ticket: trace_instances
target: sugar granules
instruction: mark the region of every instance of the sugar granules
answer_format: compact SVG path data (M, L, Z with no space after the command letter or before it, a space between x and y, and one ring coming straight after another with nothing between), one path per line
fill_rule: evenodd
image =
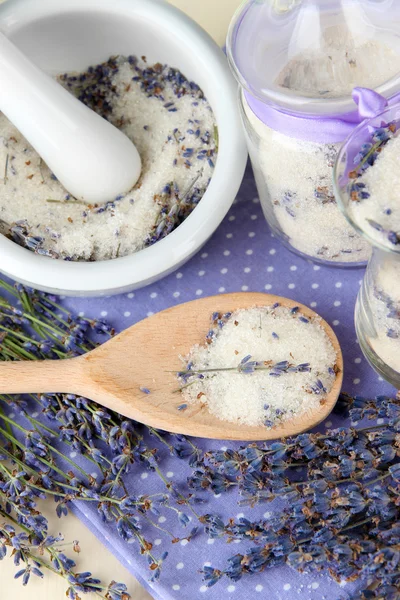
M185 368L179 375L185 402L206 404L210 412L219 419L251 426L264 425L268 428L318 407L326 398L334 383L337 372L335 350L318 317L307 318L298 307L288 308L277 303L271 306L244 309L223 315L215 313L212 317L212 328L207 336L205 346L195 346L184 360Z
M355 169L350 175L353 179L348 186L349 198L349 212L354 222L374 240L389 249L399 249L400 241L400 173L399 169L400 155L400 138L398 134L398 124L393 122L383 127L376 129L370 141L364 144L354 159Z
M363 319L368 314L368 322L364 327L364 333L369 344L382 361L398 373L400 373L400 258L385 254L380 260L371 265L372 272L370 276L372 286L366 290L369 304L367 313L363 314ZM371 283L368 277L364 285Z
M332 183L332 170L341 144L323 144L295 139L270 128L258 119L244 99L244 108L251 127L256 132L257 140L250 143L250 152L262 206L267 219L274 232L281 234L288 243L299 252L316 259L342 263L361 263L367 261L371 252L369 244L349 225L336 204Z
M57 79L73 94L124 132L135 144L142 158L142 173L138 183L129 193L111 199L104 205L88 205L71 197L24 138L4 116L0 115L0 166L4 180L0 190L0 232L22 245L40 254L68 260L104 260L134 253L156 242L177 227L191 212L202 198L212 176L217 156L218 137L215 120L210 106L198 85L189 81L178 70L162 64L147 65L146 58L126 57L112 57L105 63L89 68L86 73L63 74Z
M251 130L250 150L264 213L272 228L294 249L312 258L333 263L362 263L367 261L370 255L370 247L348 224L336 204L332 184L332 169L341 144L334 143L316 143L291 137L270 128L259 119L244 99L244 108ZM354 86L376 87L399 73L399 54L394 50L395 42L390 37L373 39L353 35L344 25L338 25L322 30L319 48L309 47L294 55L277 77L276 84L282 89L312 97L331 98L350 95Z

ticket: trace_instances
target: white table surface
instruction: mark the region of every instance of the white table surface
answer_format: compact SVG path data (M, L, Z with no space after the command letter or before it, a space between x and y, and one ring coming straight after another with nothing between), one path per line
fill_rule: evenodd
M55 504L51 501L41 502L41 508L49 521L49 532L56 533L61 530L67 541L79 540L82 551L79 557L74 555L79 571L91 571L94 576L99 576L105 584L113 580L126 583L133 600L151 600L150 596L117 560L75 516L71 515L60 520L55 515ZM65 600L66 583L62 578L47 572L43 581L32 578L27 587L23 587L20 580L14 580L15 568L12 561L8 558L0 562L0 579L1 583L0 598L12 598L16 600ZM218 42L221 46L225 39L227 28L233 12L240 4L242 0L171 0L171 3L184 10L205 27ZM85 595L84 600L95 600L95 595Z

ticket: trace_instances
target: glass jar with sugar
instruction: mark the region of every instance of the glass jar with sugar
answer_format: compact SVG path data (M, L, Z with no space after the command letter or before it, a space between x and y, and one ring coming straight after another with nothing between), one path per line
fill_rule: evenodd
M365 117L371 116L368 100L357 87L374 89L387 98L399 99L400 83L400 3L394 0L247 0L236 13L228 33L227 52L232 69L240 84L240 106L258 190L264 213L272 231L291 249L308 259L333 266L350 267L365 265L370 255L370 245L346 221L336 204L332 183L332 169L341 143Z
M400 388L400 171L398 167L400 160L400 104L395 104L356 128L339 152L334 172L334 187L338 205L343 211L351 226L374 247L357 301L355 319L358 338L364 354L372 365L382 376L396 387Z
M400 385L400 256L384 252L378 249L374 249L357 301L355 322L360 345L366 358L379 374L398 389Z

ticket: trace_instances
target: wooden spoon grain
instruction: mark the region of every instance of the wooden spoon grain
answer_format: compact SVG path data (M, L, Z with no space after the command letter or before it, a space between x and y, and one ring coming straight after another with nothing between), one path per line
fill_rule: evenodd
M210 414L205 406L190 404L184 412L177 409L183 402L181 393L175 393L179 384L175 375L182 367L181 356L186 356L193 345L203 344L210 325L211 314L215 312L227 313L242 308L270 306L277 302L290 308L298 305L305 316L315 317L316 313L307 307L288 299L261 293L233 293L198 300L170 308L143 320L86 355L71 359L59 360L8 362L0 364L0 393L16 394L27 393L69 393L87 397L112 410L149 426L167 431L206 438L249 441L278 439L307 431L322 422L332 411L341 389L343 377L343 356L336 336L326 321L320 321L336 352L338 370L334 384L323 405L270 429L240 425L220 420ZM141 391L148 388L150 395Z

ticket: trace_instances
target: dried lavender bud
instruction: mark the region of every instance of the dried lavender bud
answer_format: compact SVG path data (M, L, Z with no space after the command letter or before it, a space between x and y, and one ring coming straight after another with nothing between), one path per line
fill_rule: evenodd
M337 581L362 579L366 573L373 577L375 588L362 591L361 598L384 598L378 594L383 590L393 598L398 598L392 590L400 588L400 572L398 568L400 556L397 546L400 512L400 466L398 462L398 447L400 432L400 399L382 396L375 399L354 398L342 394L340 404L350 415L357 410L357 419L384 419L383 423L364 427L332 430L324 434L302 434L292 439L261 446L244 447L235 452L230 450L208 453L204 465L189 482L194 489L211 489L217 480L224 483L219 485L220 494L235 486L246 502L253 504L271 501L278 497L287 503L279 515L272 515L268 520L252 523L243 518L225 523L215 515L207 515L204 520L208 534L212 537L224 537L228 540L238 539L256 542L245 555L233 556L224 569L204 568L203 575L206 585L211 586L225 576L235 581L242 577L285 562L301 572L326 569ZM299 478L294 476L292 466L300 462L304 465Z

